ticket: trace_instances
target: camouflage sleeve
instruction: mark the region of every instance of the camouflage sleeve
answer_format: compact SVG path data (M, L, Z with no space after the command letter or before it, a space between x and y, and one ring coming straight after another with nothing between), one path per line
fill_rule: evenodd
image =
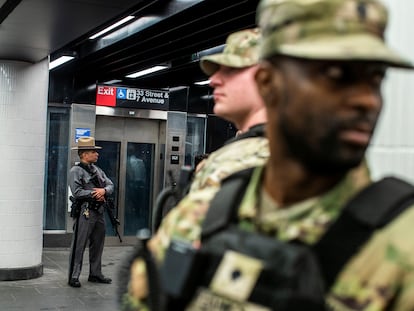
M395 303L395 306L391 309L389 310L396 311L405 311L414 310L414 272L412 269L411 272L404 275L404 279L402 284L402 288L398 298Z
M341 273L335 283L328 298L328 302L335 311L359 310L364 311L403 311L414 310L414 240L410 237L414 236L414 206L412 206L382 230L378 231L359 253L354 256Z
M394 221L396 223L392 223L389 229L389 237L390 235L387 257L390 261L394 262L398 269L395 273L398 273L400 278L400 284L396 283L397 290L397 294L394 300L393 306L388 308L387 310L396 311L405 311L414 310L414 238L414 206L411 207Z
M263 137L253 137L251 138L247 138L228 144L209 155L200 171L195 174L193 182L191 184L190 192L197 191L209 187L214 187L219 188L222 180L233 173L255 166L263 165L267 160L269 156L268 140Z
M218 189L214 187L190 193L175 207L171 210L163 220L157 232L149 242L149 246L155 257L160 263L163 259L166 251L172 238L181 240L185 240L197 245L199 242L201 230L201 224L209 207L209 203L216 193Z
M119 278L118 298L120 311L146 311L150 309L147 304L148 288L146 266L144 260L138 256L133 256L130 261L129 259L123 264Z
M198 247L201 230L201 224L204 218L208 208L209 202L216 192L216 189L207 189L191 194L187 195L177 206L166 215L157 232L148 243L148 247L152 252L158 263L162 263L166 251L172 238L184 240L192 242L195 247ZM145 263L139 256L128 265L128 277L124 278L125 286L120 298L121 311L144 311L149 310L146 303L146 299L148 292L147 273Z

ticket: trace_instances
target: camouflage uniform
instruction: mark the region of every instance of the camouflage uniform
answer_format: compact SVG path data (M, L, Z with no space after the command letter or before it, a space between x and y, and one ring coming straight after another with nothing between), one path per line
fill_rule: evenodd
M414 242L404 237L414 235L414 208L410 208L382 230L377 232L358 254L351 259L340 274L327 297L328 304L335 310L343 311L354 310L385 311L395 298L393 310L414 310ZM262 168L257 168L246 191L239 209L239 217L240 225L247 230L259 230L284 241L298 239L309 245L317 242L331 223L336 219L345 203L368 183L369 179L364 165L360 169L352 172L330 191L319 197L311 198L282 209L261 190L261 180ZM209 188L190 194L165 220L157 234L150 243L152 249L157 259L161 262L172 238L191 241L196 247L199 243L202 223L212 198L216 193ZM205 291L202 296L197 297L193 306L195 311L201 304L205 305Z
M257 20L262 32L262 41L260 45L260 58L263 59L276 54L315 60L374 61L383 62L393 67L412 68L412 64L385 45L384 40L384 32L387 24L388 14L386 9L378 0L262 0L257 9Z
M205 161L203 168L197 173L191 185L190 192L197 191L207 187L213 187L218 189L222 180L231 174L240 170L262 164L268 159L269 155L268 140L263 137L253 137L236 141L219 149L215 152L211 153Z
M217 191L222 179L233 173L243 169L263 164L269 156L268 142L266 138L262 137L256 137L235 141L225 146L210 154L204 163L202 169L196 174L191 186L190 193L208 187L214 187ZM220 65L236 68L245 68L257 64L259 55L259 46L260 32L258 28L237 31L227 38L225 48L222 53L215 54L202 57L200 64L201 68L207 75L211 76L219 69Z
M219 68L222 65L235 68L245 68L257 64L259 57L259 42L261 34L259 28L252 29L249 29L236 32L228 36L225 47L222 53L219 53L205 56L201 58L200 63L201 69L209 76L213 75Z
M284 55L309 59L355 61L377 61L393 67L412 68L412 64L386 46L383 39L387 21L387 12L380 2L373 0L261 0L257 11L258 23L262 30L261 57L265 58L275 55ZM369 311L382 311L386 310L403 311L414 310L414 243L412 237L414 233L414 207L410 207L389 224L374 233L367 243L344 266L326 296L327 303L335 310L342 311L354 310ZM350 172L334 187L322 195L282 207L272 200L262 188L262 179L265 168L260 166L256 168L245 192L238 211L239 226L248 230L258 230L283 241L297 239L311 245L318 241L333 221L337 218L346 202L370 182L364 164L361 168ZM159 262L163 261L167 247L172 239L188 240L197 248L200 244L201 225L208 210L210 202L217 192L215 186L190 193L166 218L157 233L148 244ZM199 310L212 300L231 301L219 293L207 290L194 298L190 309ZM252 310L257 306L239 307L233 305L229 310ZM220 309L211 307L206 310Z

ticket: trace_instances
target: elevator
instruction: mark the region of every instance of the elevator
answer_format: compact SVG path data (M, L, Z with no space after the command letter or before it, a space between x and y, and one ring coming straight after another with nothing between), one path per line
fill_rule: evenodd
M115 188L113 196L117 210L120 225L118 229L122 239L128 243L136 240L135 236L138 230L150 227L153 203L160 189L164 162L164 144L162 143L165 139L165 121L124 117L102 116L97 115L96 120L95 131L96 144L102 147L97 165L102 168L114 183ZM118 239L107 217L107 233L106 244L116 244Z

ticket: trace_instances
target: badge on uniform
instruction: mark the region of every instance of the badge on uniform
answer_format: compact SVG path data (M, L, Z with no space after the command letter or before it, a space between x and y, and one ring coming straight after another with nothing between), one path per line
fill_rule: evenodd
M87 208L85 208L82 214L83 215L85 216L85 219L88 219L90 214L89 213L89 209Z
M232 251L226 251L210 284L210 289L215 293L237 301L245 301L249 298L254 287L263 268L263 264L260 260Z

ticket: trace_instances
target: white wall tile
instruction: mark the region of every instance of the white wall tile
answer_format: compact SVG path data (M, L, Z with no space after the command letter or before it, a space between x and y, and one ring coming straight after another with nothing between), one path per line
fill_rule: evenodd
M0 170L2 174L0 185L0 268L15 268L36 266L41 263L42 243L42 229L43 199L45 156L46 128L48 81L48 61L45 60L36 64L29 64L21 62L0 61L0 160Z

